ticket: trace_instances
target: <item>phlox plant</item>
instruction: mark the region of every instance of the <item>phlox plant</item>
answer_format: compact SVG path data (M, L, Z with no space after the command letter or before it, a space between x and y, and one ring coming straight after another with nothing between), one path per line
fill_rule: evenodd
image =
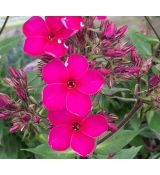
M22 140L27 137L30 139L32 134L43 136L42 143L35 148L29 148L25 150L37 154L42 158L59 158L58 155L62 158L103 158L132 158L142 149L142 145L136 145L136 147L129 145L130 141L142 134L145 135L146 121L145 116L147 112L157 110L160 106L160 95L159 91L160 85L160 76L158 71L152 71L157 61L156 56L152 53L146 56L142 55L138 46L126 33L128 29L127 25L117 27L116 23L111 21L109 17L105 16L48 16L44 17L36 16L32 16L22 25L23 41L23 52L27 55L38 58L38 62L34 68L38 70L36 79L40 78L42 83L42 88L38 89L30 88L30 84L28 80L27 71L33 71L25 67L17 69L9 65L8 70L10 76L4 78L4 82L12 89L16 92L18 98L14 99L10 94L0 93L0 119L8 121L10 126L9 131L11 134L18 133L22 134ZM152 42L152 48L156 50L158 41L150 36L144 34L138 33L145 41ZM38 100L33 94L38 91L42 95ZM116 106L114 111L114 105L119 101L121 106L117 112ZM130 111L123 108L123 103L128 104ZM131 86L127 88L128 82L132 82ZM131 128L126 128L131 124ZM125 156L134 154L130 157ZM122 148L126 146L126 150Z

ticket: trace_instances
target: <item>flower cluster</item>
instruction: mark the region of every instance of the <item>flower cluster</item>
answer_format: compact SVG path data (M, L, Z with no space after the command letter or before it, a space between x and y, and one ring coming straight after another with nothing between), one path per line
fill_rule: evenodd
M123 120L119 125L115 124L119 117L100 105L100 98L105 95L112 96L112 93L104 92L105 88L111 88L119 83L129 79L134 78L137 84L132 95L136 98L130 100L136 103L128 116L130 117L134 111L141 107L143 103L150 104L157 108L160 108L160 92L155 88L160 86L160 74L149 75L143 90L142 87L142 79L150 70L153 63L152 57L149 57L144 60L137 52L135 46L131 44L126 40L125 36L128 26L117 27L115 23L110 21L106 16L93 16L89 17L73 16L51 16L43 17L35 16L28 19L24 24L22 29L25 36L24 47L24 52L32 56L38 56L39 60L38 64L39 74L44 83L42 90L40 102L36 101L34 97L30 94L25 70L26 71L34 68L30 65L22 69L16 69L9 67L11 78L7 77L5 81L12 89L16 91L19 100L13 100L7 94L0 93L0 118L12 117L10 132L21 131L31 128L38 130L38 124L47 125L49 130L48 139L48 143L51 148L57 151L63 151L71 148L80 156L85 157L93 153L97 142L100 143L110 136L116 131L120 129L129 119ZM110 130L110 133L99 140L99 136ZM125 101L129 100L123 97L115 96L113 97ZM46 119L46 109L48 112L48 116ZM104 85L107 86L101 91ZM115 90L113 94L119 92Z
M62 17L45 17L45 21L42 17L31 17L23 26L23 33L25 34L26 38L24 45L24 50L25 52L34 56L37 55L47 54L53 57L48 63L43 66L41 71L42 77L46 84L42 91L42 101L44 105L48 110L48 117L54 127L50 130L49 137L49 145L56 150L65 150L70 147L79 154L84 157L93 152L95 145L95 137L97 137L104 133L108 128L107 120L104 116L99 114L89 115L92 108L92 102L91 95L96 94L103 86L105 81L103 75L97 70L89 67L89 60L83 55L76 53L68 54L67 58L62 58L66 53L69 47L65 43L69 38L73 36L78 32L82 32L84 25L84 21L82 17L69 17L66 16Z

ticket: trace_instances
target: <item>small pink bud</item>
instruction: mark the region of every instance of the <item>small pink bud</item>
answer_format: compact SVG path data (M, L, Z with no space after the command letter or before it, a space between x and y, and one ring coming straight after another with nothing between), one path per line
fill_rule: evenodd
M115 37L117 39L123 36L126 31L128 28L128 27L129 26L125 25L123 26L117 30Z
M125 71L125 67L123 66L118 66L114 68L114 72L117 73L123 73Z
M34 123L39 123L40 121L40 117L38 116L34 116L33 119Z
M105 33L106 38L111 38L115 35L116 29L116 24L112 22L112 23L109 24L105 30L105 32L104 35Z
M105 53L106 56L115 57L120 57L125 55L127 53L124 51L111 49L108 49Z
M9 112L3 112L1 113L0 114L0 119L2 119L9 116L10 115L12 114Z
M131 60L136 66L140 66L142 61L140 57L135 50L134 48L133 51L132 49L130 53L131 55Z
M132 67L128 67L124 70L127 72L132 74L135 73L139 72L140 68L141 67L133 66Z
M149 83L149 87L153 87L158 85L160 82L160 75L154 75L152 76L151 76L148 83Z
M141 73L145 74L146 73L148 72L152 65L152 58L148 58L144 63L141 68Z
M30 119L30 115L26 114L22 115L21 117L24 121L28 121Z
M107 69L103 67L102 66L99 70L102 74L106 75L110 74L110 69Z
M11 103L11 99L10 98L7 94L1 93L0 94L0 109L4 108Z
M108 126L111 131L117 131L118 129L117 125L113 123L108 123Z
M17 73L17 72L13 67L9 66L8 69L10 73L14 78L18 78Z
M12 126L9 130L10 133L13 133L17 131L20 127L17 123L16 125Z

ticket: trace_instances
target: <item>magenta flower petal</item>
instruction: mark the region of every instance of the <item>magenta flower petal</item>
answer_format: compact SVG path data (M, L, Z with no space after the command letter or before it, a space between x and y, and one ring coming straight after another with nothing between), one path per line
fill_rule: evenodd
M56 126L64 124L68 124L72 125L70 123L72 122L75 116L67 111L65 107L64 109L55 111L49 111L48 114L48 118L52 124Z
M96 19L99 20L103 20L107 19L107 16L96 16Z
M58 151L63 151L67 149L68 147L69 149L70 143L72 132L70 128L66 126L58 126L60 127L55 127L52 129L51 130L49 134L48 143L52 148L53 149L57 150Z
M44 48L47 42L45 38L41 37L29 37L25 40L24 47L24 52L33 56L35 56L40 55L44 53Z
M88 117L83 121L83 125L81 131L85 134L91 137L97 137L104 133L104 132L108 130L108 124L106 119L103 115L97 114L93 115L92 115Z
M48 31L47 27L44 20L42 20L44 19L38 16L34 16L32 17L24 23L23 27L22 31L23 29L23 32L27 37L32 36L42 36L47 35Z
M83 116L87 115L90 111L92 106L92 102L90 96L83 94L80 92L76 90L68 92L66 102L66 107L69 112L82 116Z
M51 31L55 33L63 27L63 24L61 20L62 17L60 16L46 16L45 21L46 19L46 23L48 27L50 30Z
M44 49L45 53L52 55L54 57L61 57L65 55L68 48L63 41L59 39L54 39L56 40L53 40L47 43L45 48Z
M84 27L83 18L80 16L66 16L61 19L65 27L70 30L79 30Z
M89 64L87 58L84 57L84 56L77 54L73 54L69 56L65 64L66 64L68 70L70 74L70 76L76 79L79 79L81 77L87 72Z
M58 110L63 109L66 103L66 98L67 90L65 84L48 84L50 85L46 85L43 89L42 94L42 101L44 105L45 105L47 109L52 110Z
M93 152L95 146L95 142L94 139L85 135L80 132L76 132L78 133L73 134L71 138L71 148L76 152L82 156L85 157L91 153Z
M68 77L68 72L62 61L58 59L53 59L53 60L49 62L49 63L44 66L43 67L42 72L42 76L43 80L47 83L65 83L67 81Z
M104 77L96 70L88 70L86 74L80 79L77 85L77 89L82 92L86 94L91 94L89 95L97 93L103 86L104 84Z

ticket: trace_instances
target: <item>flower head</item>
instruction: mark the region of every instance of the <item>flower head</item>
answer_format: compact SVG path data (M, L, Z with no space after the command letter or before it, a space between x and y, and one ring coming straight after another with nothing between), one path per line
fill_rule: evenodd
M63 151L69 148L70 147L77 153L84 157L93 152L93 151L95 147L95 140L94 138L99 136L108 130L108 124L106 119L103 115L97 114L92 115L88 116L80 116L69 113L65 108L61 110L53 112L49 111L48 116L49 119L54 126L50 131L49 135L48 140L49 145L54 149L58 151Z
M80 29L83 27L83 18L81 17L76 17L78 16L72 17L68 16L68 17L53 16L49 16L45 18L45 20L41 17L38 16L34 16L24 23L23 28L23 32L26 37L26 39L24 45L24 51L28 54L35 56L40 55L45 53L50 54L55 57L60 57L64 55L65 54L67 50L67 46L65 45L64 41L75 33Z
M87 60L84 56L78 54L74 54L69 56L65 64L60 60L59 59L55 59L50 62L43 67L42 72L42 76L43 80L48 84L43 88L42 98L43 104L50 110L58 110L64 108L65 105L67 109L69 112L83 116L90 112L92 106L92 102L90 96L88 96L97 93L102 87L104 83L104 79L103 77L97 70L93 69L89 69L89 64Z

